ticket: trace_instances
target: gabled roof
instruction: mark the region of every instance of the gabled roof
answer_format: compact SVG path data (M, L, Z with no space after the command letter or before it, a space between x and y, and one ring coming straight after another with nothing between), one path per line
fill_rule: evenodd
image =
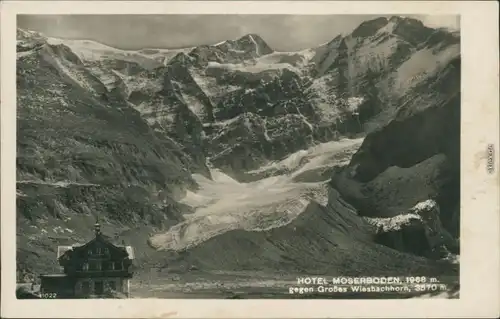
M95 234L96 234L95 238L84 244L75 244L71 246L58 246L57 257L58 260L65 255L70 251L74 251L76 249L81 250L79 249L84 249L90 245L98 241L112 248L117 250L121 250L122 252L127 254L128 258L132 260L135 256L133 247L129 246L121 245L116 245L112 242L112 238L101 233L101 226L97 221L94 226L95 228Z
M91 240L85 244L76 244L69 246L58 246L57 259L59 259L69 251L72 251L76 249L84 249L95 242L99 241L103 243L119 250L122 250L127 253L129 259L134 260L135 256L134 250L132 246L116 245L111 242L107 236L99 235L99 236Z

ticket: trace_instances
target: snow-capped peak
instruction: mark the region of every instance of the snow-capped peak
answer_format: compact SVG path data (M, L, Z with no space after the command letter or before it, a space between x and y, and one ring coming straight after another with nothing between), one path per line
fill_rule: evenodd
M211 45L213 46L219 46L224 44L227 43L227 40L224 40L217 43Z

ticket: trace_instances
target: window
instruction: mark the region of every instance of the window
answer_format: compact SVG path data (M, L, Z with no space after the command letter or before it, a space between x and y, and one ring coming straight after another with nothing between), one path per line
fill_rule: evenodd
M120 262L112 261L114 262L110 262L110 270L121 270L122 268L122 264Z
M97 248L96 249L96 254L99 255L101 254L101 248L99 247Z
M91 261L90 263L89 270L93 271L97 270L101 270L101 262L97 261Z
M104 252L107 256L109 253L109 248L104 248Z
M115 291L116 291L116 282L114 281L110 281L108 282L109 284L110 290Z
M82 282L82 293L85 294L89 294L90 292L90 283L89 281L86 281Z
M89 264L88 263L84 263L82 266L83 271L88 271L89 269Z
M94 291L96 295L100 295L103 294L104 291L103 286L103 282L101 281L95 281L94 286Z

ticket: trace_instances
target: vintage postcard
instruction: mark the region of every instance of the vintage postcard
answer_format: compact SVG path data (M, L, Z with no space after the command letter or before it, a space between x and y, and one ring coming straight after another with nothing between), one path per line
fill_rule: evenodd
M498 4L494 2L434 2L222 1L196 2L4 1L1 8L2 138L1 182L2 186L2 317L223 318L399 317L492 316L499 315L499 186L497 153L499 148L498 49Z

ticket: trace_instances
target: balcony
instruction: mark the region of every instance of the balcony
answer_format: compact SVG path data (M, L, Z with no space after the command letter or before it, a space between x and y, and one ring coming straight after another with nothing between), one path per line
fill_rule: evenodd
M73 272L73 276L80 278L91 277L113 277L130 278L133 276L133 272L128 270L78 270Z

